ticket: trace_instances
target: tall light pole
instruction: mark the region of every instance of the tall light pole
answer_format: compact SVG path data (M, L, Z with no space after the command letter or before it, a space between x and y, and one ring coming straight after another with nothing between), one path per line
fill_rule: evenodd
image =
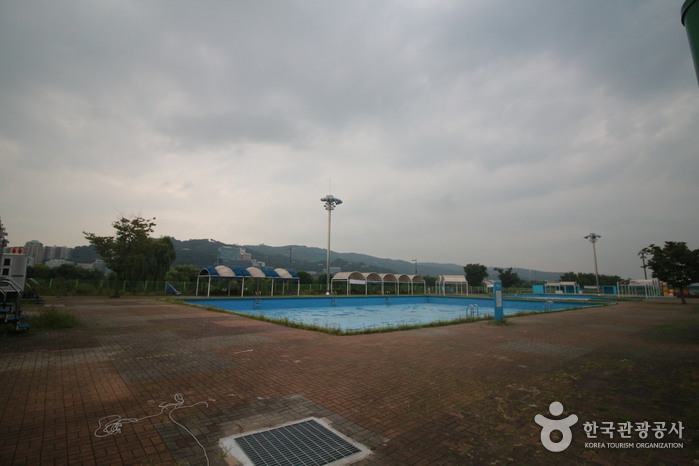
M641 250L638 255L641 257L642 261L642 266L644 273L644 279L648 280L647 279L647 266L645 260L645 250Z
M328 212L328 231L327 240L326 263L326 295L330 295L330 273L329 269L330 265L330 250L331 228L331 213L337 205L343 204L340 199L336 198L330 194L320 200L324 203L325 208Z
M414 259L410 261L414 262L415 266L415 275L417 275L417 259Z
M2 223L1 218L0 220L0 265L2 264L2 260L4 249L8 243L6 239L6 232Z
M593 232L583 238L590 240L589 241L592 243L594 260L597 294L600 294L599 280L598 275L598 270L596 252L596 248L595 243L601 236Z

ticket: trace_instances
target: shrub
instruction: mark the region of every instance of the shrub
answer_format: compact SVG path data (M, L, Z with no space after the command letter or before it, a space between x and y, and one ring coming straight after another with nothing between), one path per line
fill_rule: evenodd
M30 328L33 330L46 330L72 328L78 325L80 321L78 317L68 312L59 310L52 306L51 307L40 311L36 314L30 316L29 320Z

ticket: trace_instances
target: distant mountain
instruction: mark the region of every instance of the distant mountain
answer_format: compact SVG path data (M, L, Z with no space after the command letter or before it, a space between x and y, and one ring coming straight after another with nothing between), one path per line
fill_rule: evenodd
M322 273L325 269L326 257L326 249L299 245L276 246L260 245L242 245L228 244L212 239L192 239L183 241L171 238L176 252L176 259L173 265L188 265L200 268L217 264L218 249L223 246L243 247L254 259L265 263L267 267L274 268L278 267L301 271ZM415 274L416 263L409 261L381 258L359 253L340 253L331 251L331 267L339 267L344 271ZM445 275L464 275L463 264L449 264L429 262L417 262L417 270L419 274L432 276ZM562 273L537 271L519 268L513 268L522 280L556 281ZM80 246L75 248L81 260L71 259L78 262L92 262L98 257L92 246ZM497 278L498 274L492 267L488 267L489 278Z
M228 246L227 244L211 239L193 239L182 241L171 238L176 254L176 259L173 265L188 265L200 268L208 266L215 265L217 261L219 248L223 246Z
M298 270L322 272L325 268L326 250L321 248L294 245L277 247L262 244L243 246L252 254L255 259L265 261L268 267L280 267ZM338 266L344 271L352 271L386 273L398 273L411 274L415 273L416 264L410 261L380 258L358 253L340 253L332 251L331 256L331 267ZM450 264L427 262L417 262L417 270L419 274L432 276L445 275L464 274L464 264ZM512 268L522 280L554 281L559 279L561 272L548 272L519 268ZM497 278L498 274L493 267L488 267L489 278ZM289 248L291 248L291 263L289 257Z

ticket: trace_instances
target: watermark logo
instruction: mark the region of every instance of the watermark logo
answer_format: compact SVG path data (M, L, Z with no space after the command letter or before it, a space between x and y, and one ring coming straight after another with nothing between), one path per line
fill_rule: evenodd
M671 422L661 421L652 422L646 421L639 422L625 421L621 422L601 421L585 421L581 423L586 439L584 448L599 449L627 449L631 448L650 449L684 449L684 443L676 440L682 440L684 431L684 425L682 421ZM533 419L541 428L540 439L543 446L551 452L561 452L567 449L572 443L572 426L578 423L578 417L575 413L560 419L552 419L538 413ZM557 401L553 401L549 406L549 411L552 416L558 418L564 413L563 405ZM556 431L561 433L554 437L560 440L553 440L552 436Z
M538 413L534 419L536 423L542 427L540 437L542 445L551 452L560 452L568 448L572 440L572 433L571 428L578 420L578 416L574 414L562 419L551 419ZM559 401L554 401L549 406L549 410L550 414L557 417L563 413L563 406ZM562 438L558 441L551 440L551 435L556 431L560 432Z

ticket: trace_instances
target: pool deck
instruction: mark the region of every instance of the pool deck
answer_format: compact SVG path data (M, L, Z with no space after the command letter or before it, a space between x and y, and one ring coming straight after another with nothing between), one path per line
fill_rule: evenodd
M77 314L83 321L78 328L0 339L0 360L0 464L28 465L47 464L206 464L206 455L211 465L237 464L217 446L221 438L312 416L326 419L337 430L373 449L373 454L359 465L490 464L598 464L647 463L697 464L699 435L699 346L697 338L699 315L695 299L684 307L676 301L627 302L612 306L511 318L505 327L483 322L371 335L333 336L146 298L65 298L46 301ZM552 417L547 409L554 400L564 404L563 416L577 414L572 443L564 452L551 453L542 446L536 414ZM633 430L629 440L597 433L597 439L588 439L582 424L626 421L683 423L683 434L665 432L663 439L642 438ZM598 448L591 442L681 442L684 448ZM120 432L108 433L100 427L119 416L123 418ZM167 415L181 393L184 405L179 409ZM160 403L172 404L161 411Z

